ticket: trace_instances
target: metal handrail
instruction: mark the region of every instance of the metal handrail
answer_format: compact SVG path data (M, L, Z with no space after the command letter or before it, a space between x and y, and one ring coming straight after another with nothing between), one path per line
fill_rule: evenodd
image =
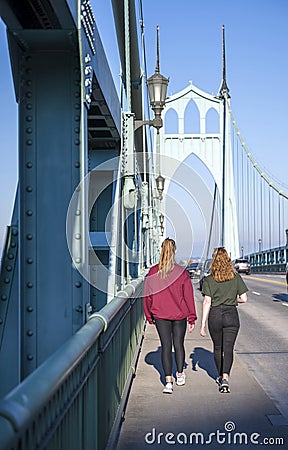
M123 392L129 390L125 389L126 379L131 380L131 374L135 369L131 364L142 341L144 324L142 308L142 303L136 292L143 284L143 275L131 283L108 304L97 313L91 316L87 323L58 350L0 402L0 450L19 448L19 441L22 450L66 448L78 450L104 449L115 420ZM109 366L110 362L114 364L113 371L110 366L111 380L103 368ZM117 388L117 402L110 393ZM113 354L115 343L121 347ZM119 369L117 373L117 358L119 358ZM135 293L136 302L131 297ZM107 415L107 423L102 423ZM121 335L125 336L121 344ZM71 412L72 419L67 419ZM103 379L107 382L106 388ZM103 394L105 399L103 405Z

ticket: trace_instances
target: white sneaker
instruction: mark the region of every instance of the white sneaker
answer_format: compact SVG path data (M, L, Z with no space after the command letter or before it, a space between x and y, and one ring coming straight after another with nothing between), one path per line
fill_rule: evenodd
M163 394L164 393L172 394L173 392L173 383L171 382L167 382L163 390Z
M176 383L178 386L182 386L185 385L185 374L183 371L181 375L178 374L178 372L176 372Z

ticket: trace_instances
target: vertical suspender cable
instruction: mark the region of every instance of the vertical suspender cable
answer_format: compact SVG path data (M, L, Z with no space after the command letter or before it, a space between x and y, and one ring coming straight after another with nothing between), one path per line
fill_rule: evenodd
M239 161L240 169L240 176L241 176L240 180L240 184L241 188L239 190L239 197L240 201L239 206L240 213L239 215L241 223L240 222L240 227L242 239L242 244L244 247L244 241L245 241L244 237L244 233L243 218L244 218L243 213L244 209L243 202L243 196L244 194L242 186L244 186L244 181L243 164L243 160L244 156L243 152L241 152L240 157L240 163Z
M222 226L221 231L221 245L224 246L225 244L224 240L225 230L224 218L225 216L225 188L226 190L225 181L226 157L226 97L224 94L223 103L223 143L222 152L223 150L222 159L222 214L221 221L222 219L221 226Z
M144 23L142 13L142 5L140 5L140 12L141 16L140 20L141 34L141 45L142 61L141 80L142 104L142 116L144 119L145 115L145 103L144 99L145 95L145 58L144 50L145 46L144 35ZM147 178L146 157L146 133L144 132L142 133L143 143L143 168L144 182L147 182Z
M124 0L124 23L125 33L124 31L125 37L125 72L126 84L127 106L127 110L131 112L131 81L130 60L130 43L129 22L129 0Z
M264 233L263 226L263 218L264 214L263 210L264 206L263 201L263 180L261 176L260 181L260 209L261 215L260 220L261 218L260 227L260 237L264 242L264 238L263 231Z
M214 188L213 203L212 207L211 220L209 234L208 240L206 253L206 257L205 259L207 260L210 253L211 238L212 234L213 223L215 211L216 199L217 189L217 185L215 182Z
M250 209L250 197L248 187L250 185L249 174L249 161L247 157L246 164L246 202L247 220L247 239L248 253L250 253L250 213L249 215Z
M269 245L270 250L271 248L271 190L269 186L268 197L268 231Z
M280 229L281 227L281 197L282 196L278 195L278 247L280 247L281 243Z
M254 215L256 212L256 214L253 225L253 232L254 250L253 249L254 253L256 250L255 245L256 247L256 238L257 216L258 215L256 211L256 194L255 177L255 171L252 171L253 185L253 207Z
M132 104L131 99L131 82L130 59L130 44L129 21L129 0L124 0L124 25L125 47L125 70L126 88L127 106L127 110L131 111ZM126 227L126 247L125 245L126 250L125 254L126 266L126 271L127 283L129 280L129 254L128 235L129 231L126 211L123 207L124 216L123 219L123 227ZM125 235L125 229L124 232Z
M125 242L124 221L125 223L124 216L124 211L123 198L119 197L119 202L120 218L119 216L121 226L120 227L120 263L121 261L120 268L120 283L121 289L123 289L125 284L124 280L125 270L124 261L125 261L124 257L125 251ZM123 75L123 71L121 75L120 97L121 107L121 111L123 111L124 103L124 90ZM123 121L121 121L121 137L122 135L122 131Z

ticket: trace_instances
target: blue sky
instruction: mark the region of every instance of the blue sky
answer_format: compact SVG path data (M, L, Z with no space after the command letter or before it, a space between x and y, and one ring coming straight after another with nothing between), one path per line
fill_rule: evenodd
M221 48L221 26L225 23L226 43L227 81L231 96L231 106L239 128L251 153L265 172L287 185L287 119L288 91L287 87L288 73L288 59L287 55L288 41L287 25L288 19L288 0L243 0L239 2L228 0L208 0L204 1L186 0L171 2L164 0L142 0L145 30L148 76L154 73L156 53L155 46L156 25L160 26L161 73L170 78L168 95L176 93L186 87L190 80L201 90L217 95L221 80L222 61ZM0 248L3 241L3 236L6 225L10 222L17 180L17 107L15 103L4 25L0 22L0 51L1 65L0 88L0 130L1 134L0 155L1 160L0 169ZM119 77L120 69L110 0L92 0L97 25L100 32L117 88L119 87Z

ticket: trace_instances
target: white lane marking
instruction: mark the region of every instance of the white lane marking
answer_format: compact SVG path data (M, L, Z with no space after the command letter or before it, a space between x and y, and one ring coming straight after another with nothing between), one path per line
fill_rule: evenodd
M253 294L260 296L262 294L258 293L260 292L252 291L252 295Z
M282 303L282 305L287 306L288 306L288 303Z

